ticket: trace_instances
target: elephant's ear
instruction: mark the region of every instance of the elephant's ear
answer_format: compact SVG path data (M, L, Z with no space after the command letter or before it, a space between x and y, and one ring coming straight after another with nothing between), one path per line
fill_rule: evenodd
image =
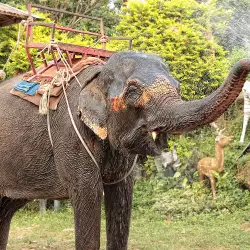
M106 123L107 115L107 106L105 98L105 96L103 93L101 88L98 84L96 80L92 80L81 92L79 98L79 103L78 108L80 119L97 135L102 139L106 139L107 137L107 127Z
M94 65L96 66L90 66L82 71L78 76L78 78L82 86L82 88L83 88L93 80L100 74L103 69L103 66L99 65Z

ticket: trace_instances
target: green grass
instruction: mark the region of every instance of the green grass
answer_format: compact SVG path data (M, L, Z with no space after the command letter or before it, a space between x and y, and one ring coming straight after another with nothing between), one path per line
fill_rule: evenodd
M130 233L129 250L210 250L250 250L250 211L239 211L233 214L225 214L217 216L213 215L202 215L190 217L180 221L170 221L162 219L158 216L148 212L143 214L136 211L133 215ZM43 215L33 212L23 210L17 213L13 219L11 227L8 250L40 250L45 249L68 250L74 249L74 238L73 215L71 209L66 209L61 213L48 212ZM101 241L101 250L105 249L105 224L103 218Z

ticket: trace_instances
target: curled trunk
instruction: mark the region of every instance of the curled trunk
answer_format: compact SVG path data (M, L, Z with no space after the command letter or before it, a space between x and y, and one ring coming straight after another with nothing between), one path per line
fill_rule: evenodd
M236 99L240 93L245 82L248 74L250 70L250 59L242 59L234 66L227 78L224 82L218 89L208 96L204 98L199 100L189 101L184 101L180 100L172 105L171 110L172 123L171 126L166 128L166 131L171 132L177 132L188 131L202 125L207 124L212 122L222 115L227 109Z

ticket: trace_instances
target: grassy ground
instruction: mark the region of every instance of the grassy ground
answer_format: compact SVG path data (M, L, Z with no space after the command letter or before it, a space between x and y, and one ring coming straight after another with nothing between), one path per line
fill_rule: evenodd
M250 212L240 211L233 214L214 216L198 216L190 217L183 221L170 221L164 220L157 216L142 214L135 212L132 219L131 229L130 233L129 250L204 250L237 250L250 250ZM18 212L14 218L12 223L10 236L8 250L40 250L45 249L68 250L74 249L74 240L73 215L71 209L67 209L60 213L48 212L44 215L35 212L23 211ZM104 219L102 224L101 249L105 249L105 240Z

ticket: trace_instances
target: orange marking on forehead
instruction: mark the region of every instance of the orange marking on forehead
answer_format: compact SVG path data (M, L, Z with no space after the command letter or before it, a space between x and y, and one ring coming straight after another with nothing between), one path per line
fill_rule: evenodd
M124 102L122 97L114 97L113 99L112 97L111 105L111 109L116 112L117 112L126 108L126 106Z
M137 106L144 107L151 99L152 97L156 98L155 97L172 93L174 95L178 95L178 93L176 89L171 85L170 84L155 82L157 83L148 87L143 90L143 93L137 102L136 101Z
M140 107L144 107L150 100L150 94L146 92L148 91L144 91L140 98L139 99L136 103L136 106Z

